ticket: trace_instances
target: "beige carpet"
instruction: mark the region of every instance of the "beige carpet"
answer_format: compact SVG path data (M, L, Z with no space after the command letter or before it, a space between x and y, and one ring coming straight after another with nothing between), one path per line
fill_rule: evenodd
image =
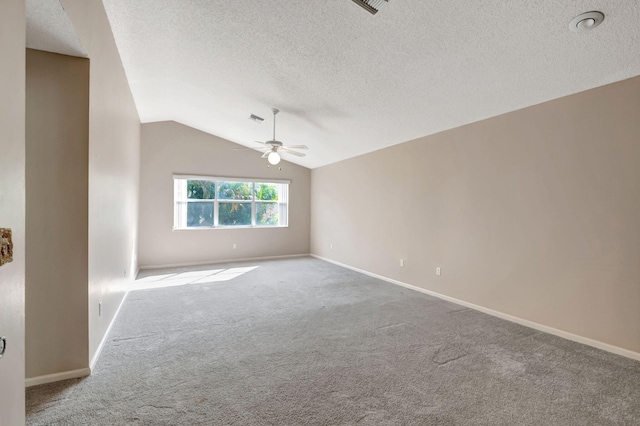
M640 425L640 363L555 337L399 287L311 258L287 260L203 267L196 271L162 271L161 278L146 277L135 284L141 288L162 284L163 288L131 291L115 324L92 377L32 388L27 391L28 425L589 425Z

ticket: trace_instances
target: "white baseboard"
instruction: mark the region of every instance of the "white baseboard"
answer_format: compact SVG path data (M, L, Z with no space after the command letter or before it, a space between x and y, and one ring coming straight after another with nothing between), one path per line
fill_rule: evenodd
M93 371L110 332L113 325L128 294L128 292L126 292L117 309L92 359L88 368L81 369L52 374L25 379L25 387L29 387L44 384L51 383L63 380L71 379L90 376Z
M116 319L129 293L130 292L126 292L119 305L100 343L95 353L90 362L90 372L94 370L99 357L106 342L109 334Z
M75 370L40 376L25 379L25 387L30 387L65 380L90 376L95 367L95 366L103 348L113 325L128 294L127 291L121 301L116 312L109 325L90 363L90 367Z
M277 256L257 257L249 258L227 259L188 263L169 264L157 265L143 265L139 267L138 271L168 268L186 267L195 266L211 265L227 263L245 262L260 261L306 257L312 256L308 253L303 254L283 255Z
M29 378L25 379L25 387L30 387L54 382L71 379L79 378L88 376L92 373L90 368L84 368L75 370L46 375Z
M640 361L640 353L588 338L540 324L474 304L406 283L332 260L312 253L310 256L351 270L413 290L423 293L475 310L509 321L540 331L554 335L576 342L629 358Z

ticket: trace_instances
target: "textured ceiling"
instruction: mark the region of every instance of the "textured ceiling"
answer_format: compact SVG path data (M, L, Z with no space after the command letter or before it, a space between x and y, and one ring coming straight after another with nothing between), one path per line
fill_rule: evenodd
M59 0L26 0L26 15L27 19L26 32L26 46L28 48L63 54L71 56L87 57L87 54L78 37L73 26Z
M103 0L142 121L174 120L247 146L256 146L251 141L271 139L271 106L279 108L277 138L287 144L306 144L311 148L304 159L287 156L287 160L313 168L482 119L640 74L640 0L569 1L547 0L514 1L510 0L393 0L374 17L349 0L274 0L267 2L248 0ZM591 32L575 33L567 28L574 15L596 9L605 13L605 21ZM253 113L267 119L260 126L247 118Z

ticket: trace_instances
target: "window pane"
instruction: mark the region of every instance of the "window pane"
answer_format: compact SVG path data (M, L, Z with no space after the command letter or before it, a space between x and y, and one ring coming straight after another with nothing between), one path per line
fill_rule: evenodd
M218 182L218 199L235 200L252 200L252 194L251 194L253 183L251 182Z
M227 203L219 203L219 215L218 222L219 226L251 226L251 203L236 203L231 202Z
M281 185L270 183L255 183L255 188L256 200L264 200L275 201L279 199L278 195L279 193L279 187Z
M276 226L279 224L278 205L277 203L256 203L256 226Z
M214 205L213 202L190 202L187 206L187 227L212 227L214 222L213 209Z
M187 197L190 199L215 199L215 182L211 181L203 180L187 180Z

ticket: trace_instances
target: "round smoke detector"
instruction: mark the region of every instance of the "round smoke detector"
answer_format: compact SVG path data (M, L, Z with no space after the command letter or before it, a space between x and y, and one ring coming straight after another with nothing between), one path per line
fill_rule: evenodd
M598 11L592 11L581 14L577 16L570 22L569 27L570 30L576 32L581 32L590 30L598 26L604 19L604 14Z

